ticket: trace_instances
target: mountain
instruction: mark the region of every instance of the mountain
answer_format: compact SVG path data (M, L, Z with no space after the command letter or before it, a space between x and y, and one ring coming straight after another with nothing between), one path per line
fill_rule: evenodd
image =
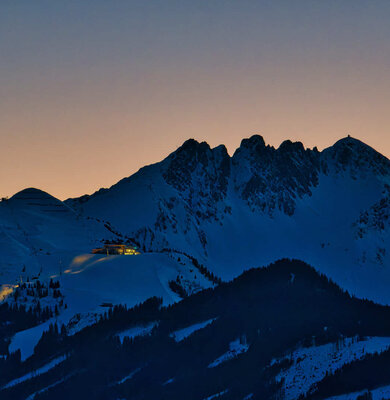
M8 200L0 202L0 304L4 300L13 307L21 307L20 316L13 321L9 320L14 315L5 309L3 319L0 318L0 355L20 349L24 360L33 354L34 347L45 330L54 319L60 324L72 326L74 331L96 321L103 312L112 304L124 304L132 306L152 296L158 296L164 299L164 304L175 302L186 296L215 284L211 278L199 271L199 266L189 257L184 255L176 256L166 253L151 253L128 257L111 255L91 254L92 248L101 247L104 242L117 240L132 243L130 239L115 231L108 222L79 215L69 206L45 192L31 187L18 193ZM49 287L50 280L54 280L58 288Z
M8 200L0 203L0 250L2 255L0 275L3 282L15 274L15 266L18 265L18 273L25 267L30 275L38 275L41 268L50 263L55 264L57 273L62 254L64 258L64 266L71 261L66 257L66 253L73 249L77 252L97 244L99 238L104 235L105 228L93 222L88 222L80 218L70 207L47 193L37 189L29 188L18 193Z
M315 266L345 288L356 295L385 303L389 302L390 273L387 267L390 260L387 245L390 241L389 217L390 201L390 161L372 148L352 137L346 137L320 153L317 149L307 149L299 142L284 141L277 149L266 144L261 136L256 135L243 141L231 158L223 145L212 149L206 142L199 143L191 138L161 162L142 168L139 172L107 189L103 189L90 196L66 200L65 204L82 216L108 221L118 232L131 238L146 252L160 252L164 249L171 249L190 254L217 276L224 280L232 279L251 266L269 263L281 257L301 259Z
M34 356L23 364L16 358L0 363L0 398L5 399L86 399L177 399L200 400L207 399L297 399L304 395L317 397L332 372L345 372L350 363L369 362L372 368L366 371L366 379L372 384L390 384L390 374L387 367L380 375L381 358L388 360L390 352L390 308L352 297L311 267L300 261L282 260L267 267L249 270L231 282L195 294L169 307L161 307L161 301L153 298L135 308L116 307L97 323L69 337L63 329L52 327L36 346ZM344 387L365 389L364 381L355 381L355 386L340 378L340 382L326 392L331 395Z
M61 283L62 306L51 295L40 301L54 310L54 305L60 306L59 323L71 324L77 329L96 320L105 309L105 305L124 304L130 307L154 295L164 298L164 304L170 304L201 290L234 278L253 266L266 265L283 257L305 260L354 295L388 304L390 300L388 288L390 284L389 259L390 161L370 147L349 136L321 152L316 149L305 149L302 144L285 141L277 149L266 144L261 136L256 135L244 141L231 157L224 146L214 148L191 139L161 162L146 167L108 189L63 202L38 189L26 189L0 204L0 299L6 297L13 303L37 307L38 297L27 295L28 289L15 290L23 281L40 282L47 285L51 278ZM50 321L14 335L9 350L22 349L22 358L31 355L35 344ZM91 251L105 242L115 240L138 246L142 255L131 257L92 255ZM35 288L36 292L42 295L42 289ZM14 301L10 295L19 297Z
M244 140L231 157L224 146L214 148L191 139L161 162L145 167L107 189L63 202L40 190L29 187L0 204L0 397L16 399L74 398L135 399L158 398L193 398L197 400L269 398L297 399L301 396L316 399L345 394L354 399L368 389L377 395L389 393L390 376L382 372L390 356L389 305L390 181L390 160L355 138L347 137L321 152L287 140L277 148L265 144L261 135ZM131 256L100 254L92 250L108 242L137 247L140 254Z

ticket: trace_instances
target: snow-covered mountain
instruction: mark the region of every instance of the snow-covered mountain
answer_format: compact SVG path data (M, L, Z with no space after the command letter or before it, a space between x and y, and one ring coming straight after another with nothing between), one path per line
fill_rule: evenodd
M71 261L68 254L73 251L77 254L84 251L90 250L91 246L96 245L100 239L110 233L103 225L91 220L86 220L79 216L69 207L61 201L38 189L30 188L18 193L8 200L0 202L0 249L1 253L0 270L0 279L1 283L14 276L16 271L19 275L24 268L28 275L38 275L41 269L47 270L49 263L53 273L59 271L61 261L64 268Z
M24 398L27 392L46 399L48 389L62 390L61 386L88 388L82 377L86 370L95 385L94 362L88 367L77 359L84 344L101 335L104 343L109 326L115 351L120 354L133 340L153 344L150 360L142 353L131 370L126 357L124 369L107 378L108 386L102 388L114 399L123 394L120 389L115 398L112 386L124 385L132 396L132 379L150 362L160 370L160 358L154 359L154 352L175 351L181 347L194 332L208 332L199 345L190 344L191 351L182 359L194 360L198 355L194 348L202 349L199 364L188 361L188 369L209 376L220 373L229 382L230 367L245 363L236 371L248 371L247 357L257 360L267 345L256 346L247 341L247 331L227 332L255 321L258 317L254 304L270 318L266 325L253 326L255 337L268 335L278 349L268 355L276 361L264 370L271 375L286 398L298 398L318 384L319 391L330 396L388 385L390 378L373 379L369 385L351 385L331 391L324 390L328 383L354 372L354 364L370 368L370 353L387 350L389 342L388 314L388 308L364 301L361 308L349 308L354 301L345 292L337 302L321 300L318 304L329 312L329 319L315 312L317 305L310 303L310 295L331 294L335 289L326 277L313 274L326 286L313 287L310 281L298 289L306 272L289 268L291 261L278 262L281 281L264 281L267 269L243 272L254 267L262 267L284 258L303 260L356 296L390 304L390 255L390 161L360 141L347 136L326 150L306 149L301 143L283 142L278 149L266 145L259 135L244 140L231 157L224 146L214 148L191 139L161 162L146 167L108 189L63 202L40 190L29 188L0 203L0 368L3 374L1 391L13 398ZM142 254L134 256L92 254L92 249L114 240L138 246ZM193 399L237 398L229 385L215 385L219 377ZM220 314L211 312L217 300L225 311L226 302L232 301L219 332L213 331L222 321ZM286 335L285 350L292 356L287 361L279 351L278 332ZM154 389L174 387L175 375L166 375ZM301 302L295 307L286 296L292 286ZM79 339L81 344L72 349L76 361L65 360L64 355ZM314 348L310 343L314 324L321 340ZM390 353L386 351L376 359L375 371L386 361ZM341 306L346 314L334 325L333 316ZM45 376L35 388L35 370ZM294 323L303 331L291 340ZM339 336L348 337L346 347L339 348ZM257 398L245 385L239 393ZM281 326L273 325L280 316L288 318ZM240 294L233 299L229 288L237 288ZM174 393L188 390L187 382ZM361 313L367 313L367 321L362 325ZM244 309L248 314L245 321L240 319ZM146 387L142 381L137 387L142 392ZM247 289L253 292L254 298L247 298ZM242 299L249 302L237 309ZM370 337L354 339L356 334ZM302 305L314 308L305 312ZM354 320L353 328L344 325ZM210 348L204 352L206 342Z
M345 289L359 296L390 304L389 244L390 240L390 161L370 147L348 136L320 153L317 149L305 149L301 143L284 142L276 149L265 144L263 138L257 135L243 141L231 158L223 145L214 148L191 139L161 162L146 167L108 189L102 189L94 194L62 202L39 189L26 189L0 204L0 299L10 294L19 281L59 279L67 308L61 315L62 323L69 323L76 313L82 315L81 320L90 321L103 310L101 305L122 303L131 306L154 295L162 297L167 305L182 297L215 285L219 279L230 280L249 268L265 265L284 257L304 260L333 279ZM107 240L131 241L140 247L142 255L134 257L92 255L91 250Z
M14 334L9 351L22 350L22 359L30 356L43 332L53 320L71 327L75 331L97 320L110 304L124 304L132 306L153 296L163 297L164 304L170 304L179 300L183 297L214 285L213 280L200 272L191 257L166 253L149 253L136 256L109 256L91 253L93 248L100 247L105 240L130 241L118 232L108 222L80 215L63 202L38 189L28 188L18 193L8 200L0 202L0 305L5 298L8 303L36 310L49 307L53 314L51 319L38 317L36 322L44 322L32 327L31 321L22 326L29 329L17 333L17 327L11 329ZM48 294L44 294L51 278L60 284L60 296L50 289ZM0 332L3 324L8 324L0 319ZM0 333L0 355L2 339ZM56 306L59 314L54 315Z
M231 158L223 145L213 148L204 142L200 143L191 139L161 162L146 167L108 189L103 189L90 196L67 200L65 204L82 216L107 221L120 233L133 239L146 252L159 252L165 249L175 249L194 256L217 276L225 280L231 279L250 267L264 265L282 257L297 258L309 262L352 293L386 303L390 302L390 279L388 246L390 242L390 161L372 148L352 137L345 138L321 152L316 149L307 149L299 142L284 141L277 149L266 144L261 136L256 135L243 141Z

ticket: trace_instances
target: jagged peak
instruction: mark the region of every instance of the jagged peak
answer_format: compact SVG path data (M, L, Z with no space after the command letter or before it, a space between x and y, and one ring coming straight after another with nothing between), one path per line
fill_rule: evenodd
M261 135L257 134L253 135L249 138L245 138L241 141L240 148L251 148L261 146L261 147L265 147L266 145L264 139Z
M226 146L222 144L216 147L212 148L210 146L206 141L199 142L195 139L188 139L174 152L170 154L167 158L171 162L174 160L182 160L182 162L189 161L187 162L195 163L200 162L207 165L209 159L221 160L230 159Z
M223 157L229 157L228 151L225 145L221 144L211 149L214 154L221 155Z
M267 146L264 139L261 135L256 134L248 138L244 138L241 142L240 146L236 150L233 155L233 159L235 159L241 155L249 154L254 155L264 154L265 151L271 147Z
M175 151L175 153L188 152L194 152L205 151L210 150L210 147L208 143L204 141L200 142L195 139L191 138L187 140Z
M290 140L286 140L282 142L277 150L281 152L288 153L298 152L303 153L305 150L305 148L301 141L300 143L299 141L293 142Z
M265 148L265 142L263 136L259 135L253 135L249 138L242 139L240 146L236 151L242 149L253 149L257 150L261 148Z

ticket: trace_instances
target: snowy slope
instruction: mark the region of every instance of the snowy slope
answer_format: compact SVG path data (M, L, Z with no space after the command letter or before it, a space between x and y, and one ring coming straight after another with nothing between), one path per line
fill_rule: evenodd
M381 400L390 398L390 385L380 387L373 390L367 391L368 390L345 394L337 396L333 396L325 400L357 400L358 397L369 392L372 396L372 400Z
M248 351L249 347L249 345L244 342L242 344L239 337L236 340L232 341L229 345L229 350L225 353L213 361L213 362L208 365L208 368L214 368L221 364L230 360Z
M106 256L92 255L91 250L100 245L103 239L118 239L117 235L105 227L104 222L78 215L64 203L46 193L36 189L30 188L18 193L9 200L0 203L0 300L12 295L14 289L22 282L38 280L45 283L51 278L60 283L66 309L60 309L61 315L41 325L19 333L14 338L10 346L11 352L21 347L23 359L31 354L43 331L55 320L60 323L70 323L70 328L74 331L96 320L96 316L105 311L101 304L125 304L132 306L153 296L161 296L167 305L181 298L169 288L169 281L175 281L179 275L181 283L189 294L211 286L213 284L196 270L189 259L185 257L176 257L172 254L142 254L138 256ZM53 298L46 297L39 300L42 307L58 304ZM28 306L36 306L38 299L30 298L26 300L21 298L17 301Z
M97 246L102 238L112 239L113 234L105 228L103 224L79 216L71 209L62 202L46 193L37 189L30 188L19 192L10 199L0 203L0 249L2 256L0 260L0 283L10 283L22 275L31 277L40 274L42 278L58 272L68 264L74 257L82 252L90 252L92 248Z
M150 334L150 333L157 324L156 322L149 324L145 326L139 326L131 328L119 333L118 336L122 344L124 340L124 338L129 338L131 339L140 336L144 336Z
M183 276L183 280L191 281L193 292L213 286L210 282L189 264L177 262L171 255L165 254L148 253L137 256L101 256L88 254L77 256L61 276L53 276L60 282L61 288L67 307L60 315L38 326L17 333L13 338L10 345L10 351L21 349L23 360L33 354L34 348L44 331L48 329L50 323L55 322L68 325L69 333L74 333L97 320L100 314L108 310L104 305L124 304L131 307L153 296L161 297L165 305L171 304L181 299L169 287L169 281L175 280L178 275Z
M9 382L5 385L4 385L2 389L5 389L19 384L25 381L33 378L38 375L43 374L47 372L54 367L62 362L66 359L66 356L61 356L54 359L48 363L41 367L31 372Z
M181 299L171 291L168 284L170 280L174 280L179 274L191 281L198 283L198 288L206 288L212 285L206 278L192 270L188 264L182 265L167 254L148 253L137 256L105 256L89 255L84 262L73 263L65 272L60 279L61 285L67 299L69 307L84 311L90 311L95 306L102 303L125 304L132 306L153 296L162 297L165 304L170 304Z
M170 334L170 336L174 338L176 342L179 342L185 339L191 335L195 332L201 329L202 329L210 324L215 321L216 317L199 323L194 324L185 328L175 331Z
M290 359L293 363L288 369L281 372L275 379L283 382L283 398L287 400L292 400L297 399L300 395L304 395L314 388L316 383L323 379L327 373L332 373L346 364L352 361L364 358L368 354L379 353L387 350L390 346L390 338L386 337L373 337L358 341L356 338L349 338L338 344L332 343L324 345L298 349L291 354ZM272 362L277 362L277 359Z

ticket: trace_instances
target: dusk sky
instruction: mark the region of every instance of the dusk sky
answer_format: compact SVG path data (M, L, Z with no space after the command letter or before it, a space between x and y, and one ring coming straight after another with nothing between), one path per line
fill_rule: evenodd
M348 134L360 139L390 157L390 1L361 0L263 1L196 1L46 0L1 0L0 7L0 196L9 196L26 187L38 187L61 199L93 192L137 171L142 166L159 161L191 137L215 146L224 142L231 155L243 139L257 133L263 135L267 143L277 146L285 139L300 140L308 147L323 149Z

